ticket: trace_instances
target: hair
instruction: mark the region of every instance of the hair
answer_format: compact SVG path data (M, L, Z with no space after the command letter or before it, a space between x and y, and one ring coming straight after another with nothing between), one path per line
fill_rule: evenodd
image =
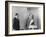
M18 13L14 14L17 15L18 15Z

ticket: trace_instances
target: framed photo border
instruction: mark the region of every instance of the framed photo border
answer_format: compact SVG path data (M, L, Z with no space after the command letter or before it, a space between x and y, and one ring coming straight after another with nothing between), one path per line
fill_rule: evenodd
M35 2L31 2L19 1L5 1L5 36L13 36L24 35L32 35L41 34L45 34L45 3ZM16 3L14 2L20 3L24 3L31 4L29 3L34 4L42 4L43 6L43 25L44 23L43 28L43 32L41 33L32 33L20 34L13 34L9 35L8 32L8 2L11 2Z

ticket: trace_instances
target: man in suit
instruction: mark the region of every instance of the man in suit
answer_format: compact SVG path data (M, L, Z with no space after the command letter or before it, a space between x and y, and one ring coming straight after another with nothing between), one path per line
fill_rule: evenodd
M20 28L19 23L19 19L18 18L19 16L17 12L16 14L13 21L13 29L15 30L19 30Z

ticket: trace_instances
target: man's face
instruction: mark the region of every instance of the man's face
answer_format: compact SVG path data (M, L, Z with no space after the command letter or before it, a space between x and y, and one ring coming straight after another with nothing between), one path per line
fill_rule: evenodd
M19 18L19 15L17 15L17 18Z

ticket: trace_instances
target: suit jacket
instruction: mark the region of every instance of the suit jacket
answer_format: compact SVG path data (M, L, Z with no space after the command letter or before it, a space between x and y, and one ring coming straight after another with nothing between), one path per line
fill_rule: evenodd
M19 19L15 18L14 17L13 28L15 30L19 30L20 26L19 25Z

